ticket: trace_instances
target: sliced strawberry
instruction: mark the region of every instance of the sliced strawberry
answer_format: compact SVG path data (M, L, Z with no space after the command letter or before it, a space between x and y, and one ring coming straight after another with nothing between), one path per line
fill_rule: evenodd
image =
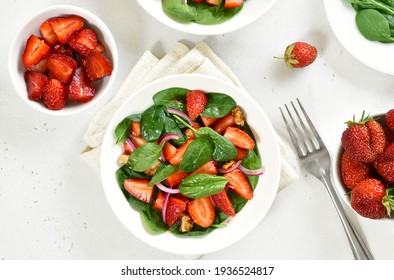
M216 175L218 172L218 170L216 162L213 160L211 160L206 163L198 168L189 175L198 174L205 174Z
M74 33L83 28L84 24L84 20L82 17L75 15L69 15L71 16L53 18L49 20L49 22L50 26L56 35L58 41L62 44L68 43L74 34Z
M187 93L186 100L186 107L189 117L193 120L202 113L208 101L208 97L206 96L205 92L197 90L192 90Z
M63 83L68 83L71 79L72 78L74 73L78 66L75 60L72 58L66 55L60 54L51 54L47 59L47 65L49 70L53 75L58 80Z
M249 151L241 148L237 147L236 146L237 153L237 157L235 159L236 161L241 160L247 156L248 152Z
M168 176L166 179L166 183L170 186L173 187L178 185L189 173L185 172L181 170L178 170Z
M204 125L205 126L207 127L212 125L213 124L218 120L218 118L214 118L208 117L201 115L201 119Z
M215 6L219 5L219 0L205 0L205 2Z
M230 8L230 9L239 7L240 6L243 4L243 0L225 0L224 8Z
M157 194L153 205L152 208L159 211L162 211L164 199L165 196L163 192L159 190Z
M29 69L30 68L38 63L49 55L51 50L50 45L46 44L44 40L34 35L31 35L27 40L25 48L22 56L22 60L25 67Z
M222 134L226 131L227 128L231 126L235 126L235 119L233 115L233 114L230 113L224 117L220 119L216 122L215 123L212 128L217 132L217 133Z
M154 187L148 186L150 180L148 179L132 178L134 179L126 179L124 182L124 186L125 190L131 194L131 195L140 200L147 203L150 203L153 197Z
M222 190L222 191L212 196L212 199L216 206L225 214L229 216L235 216L236 214L234 210L233 206L225 190Z
M47 63L47 59L42 59L40 62L30 67L29 70L34 71L40 72L42 73L46 73L48 70Z
M129 155L132 153L131 147L126 143L123 143L123 146L124 154Z
M135 136L131 134L130 133L129 137L137 149L138 147L143 145L147 143L147 142L143 137L139 136Z
M131 126L132 134L136 136L141 136L141 129L140 122L136 122L134 120L131 124Z
M83 68L79 67L75 72L68 87L68 98L75 101L85 103L91 100L95 95L95 88L92 81L87 77Z
M75 51L67 44L57 44L52 47L52 53L57 54L63 54L69 56L73 58L74 56Z
M236 146L247 150L253 150L255 146L255 144L253 140L247 133L240 129L235 127L228 127L224 133L224 137L226 138Z
M164 157L168 160L169 159L176 153L177 149L175 146L168 142L165 142L164 146L163 147L163 151L162 149Z
M66 89L63 84L59 81L55 79L51 79L46 86L43 91L42 94L43 103L44 103L46 107L52 110L58 110L62 109L65 105L67 100L67 96Z
M84 56L88 56L90 52L96 48L97 44L97 37L96 33L92 30L88 28L84 28L76 33L76 35L72 37L69 43L70 46L76 51Z
M174 165L178 166L180 163L184 154L185 154L187 148L193 140L192 138L189 138L186 142L179 147L174 155L170 158L167 160L173 165Z
M29 70L25 72L24 77L26 85L28 96L29 99L34 100L40 100L42 96L42 93L44 89L49 81L48 77L44 74L39 72L33 71L29 71Z
M168 203L166 211L165 219L165 223L170 227L175 223L186 209L186 202L180 199L174 197L170 197Z
M98 41L97 40L97 44L95 50L102 53L105 51L105 47L102 42Z
M204 197L200 198L197 198L193 200L188 203L188 210L189 214L195 223L205 228L211 226L215 218L215 211L214 206L210 198L208 197Z
M253 190L248 180L243 173L238 169L236 169L232 171L223 175L223 176L231 181L228 184L238 195L248 200L252 199L253 197Z
M57 44L58 43L56 35L52 29L49 22L51 20L46 20L48 21L43 22L40 27L39 30L40 33L48 45L53 46Z
M113 69L111 63L106 56L105 56L101 53L97 51L94 50L90 52L91 53L87 56L86 65L86 70L88 75L90 79L94 81L103 78L104 76L108 76L111 75Z

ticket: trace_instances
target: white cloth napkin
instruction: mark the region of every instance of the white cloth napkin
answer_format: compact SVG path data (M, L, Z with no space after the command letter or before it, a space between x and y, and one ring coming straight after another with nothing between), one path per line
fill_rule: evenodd
M220 78L242 88L241 83L225 63L203 42L200 43L191 49L178 41L165 56L160 59L154 56L150 51L146 51L129 74L121 87L115 97L94 116L89 125L84 137L87 147L81 154L82 159L88 163L96 172L99 176L100 172L99 162L101 147L106 128L112 116L120 106L128 97L132 95L142 86L162 77L176 74L191 73L196 73L203 74ZM286 159L285 146L278 135L281 153L281 176L278 191L283 189L294 181L299 177L295 170L291 167Z

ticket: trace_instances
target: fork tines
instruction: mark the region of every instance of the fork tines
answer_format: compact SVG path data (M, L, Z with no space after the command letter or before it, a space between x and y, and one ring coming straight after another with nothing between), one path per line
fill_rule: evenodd
M297 117L296 121L286 104L284 105L286 109L288 115L291 121L289 121L285 116L285 114L279 106L279 108L289 134L294 146L296 147L297 151L299 157L305 157L310 153L324 147L324 145L318 133L303 107L298 98L296 100L298 105L302 112L302 115L301 115L292 101L291 102L292 107L294 112ZM297 120L299 124L297 126Z

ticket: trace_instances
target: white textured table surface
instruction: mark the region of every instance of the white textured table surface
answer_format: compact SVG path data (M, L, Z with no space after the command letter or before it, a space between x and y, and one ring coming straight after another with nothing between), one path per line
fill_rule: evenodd
M113 1L95 0L46 1L6 0L0 2L1 43L0 48L0 120L0 259L181 259L185 258L159 251L140 241L127 231L114 215L104 195L100 180L80 158L79 153L84 147L82 136L89 121L98 109L114 95L128 73L145 50L150 50L158 57L163 56L175 42L180 40L191 47L203 39L235 73L268 115L274 126L285 141L289 141L277 107L298 97L304 104L330 151L334 154L344 126L343 122L364 109L371 112L384 112L393 107L393 77L374 71L354 59L341 45L333 34L326 19L322 1L300 0L279 0L269 12L251 25L233 33L215 36L195 36L172 30L152 18L133 0ZM102 19L112 31L118 46L120 66L110 96L97 107L74 117L51 117L33 111L18 97L10 81L6 62L12 38L24 21L37 11L53 4L74 4L90 10ZM302 174L300 179L278 194L269 213L255 230L245 238L228 248L202 257L206 259L353 259L352 254L336 213L322 184L299 168L290 148L290 162ZM385 225L356 217L351 213L352 217L365 237L376 259L394 259L394 225ZM286 45L299 39L317 45L320 54L313 65L300 71L291 71L272 56L282 54Z

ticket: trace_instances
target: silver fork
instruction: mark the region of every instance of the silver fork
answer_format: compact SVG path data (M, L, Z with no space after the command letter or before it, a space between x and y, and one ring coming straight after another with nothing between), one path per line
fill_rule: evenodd
M323 183L333 203L341 221L348 238L355 260L373 260L373 256L364 242L348 218L344 209L335 190L330 177L331 171L331 161L329 153L322 140L302 105L297 97L297 102L307 123L304 122L302 117L293 102L290 102L300 125L297 125L296 120L291 113L287 105L284 106L291 121L288 121L281 107L279 107L281 113L292 142L296 149L301 164L305 169L307 171L318 179Z

